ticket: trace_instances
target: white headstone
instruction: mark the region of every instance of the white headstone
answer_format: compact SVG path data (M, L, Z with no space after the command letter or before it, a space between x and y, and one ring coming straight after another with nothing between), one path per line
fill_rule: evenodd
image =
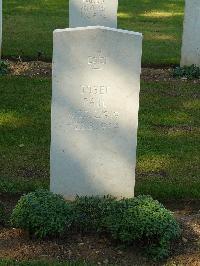
M1 58L1 53L2 39L2 0L0 0L0 60Z
M117 28L117 18L118 0L70 0L69 5L69 27L74 27L95 26L104 26L108 27Z
M189 66L193 64L199 66L200 66L200 0L186 0L185 11L184 27L183 34L182 50L181 61L181 66Z
M138 33L102 27L87 27L81 28L54 30L53 77L51 151L51 191L62 195L68 199L72 199L77 195L112 195L118 197L134 197L136 152L138 117L141 63L142 43L142 35Z

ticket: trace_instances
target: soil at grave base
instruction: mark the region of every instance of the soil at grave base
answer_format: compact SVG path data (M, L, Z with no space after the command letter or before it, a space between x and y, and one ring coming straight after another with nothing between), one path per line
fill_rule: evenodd
M71 260L81 260L93 263L96 265L135 265L175 265L200 266L200 212L199 214L200 200L195 201L171 201L164 203L166 207L172 210L174 214L181 224L183 229L182 237L177 242L173 244L172 251L173 256L166 262L160 263L153 263L144 258L136 247L132 247L124 249L110 239L110 238L103 235L99 236L90 234L86 235L81 235L79 234L67 236L60 238L43 241L31 240L26 232L6 226L4 227L0 227L0 258L19 260L37 260L41 259L46 260L58 260L62 261ZM0 200L6 208L6 214L9 216L13 208L21 195L12 196L7 194L0 194Z
M50 63L39 61L31 61L27 62L17 61L11 61L7 60L8 63L10 67L11 73L9 74L16 76L38 77L51 77L52 73L52 64ZM171 82L185 82L200 83L200 79L195 80L191 81L186 81L188 80L184 78L182 79L176 79L172 77L172 68L158 68L144 67L146 68L142 68L142 74L141 76L142 80L147 81L153 81L158 82L162 81Z

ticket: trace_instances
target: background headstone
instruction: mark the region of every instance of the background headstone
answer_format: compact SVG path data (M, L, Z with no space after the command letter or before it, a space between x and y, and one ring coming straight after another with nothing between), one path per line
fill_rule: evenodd
M186 0L185 10L185 14L183 36L182 49L181 62L181 66L189 66L193 64L199 66L200 66L200 0Z
M54 31L53 76L51 152L51 191L63 195L68 199L72 199L77 195L105 195L109 194L118 197L134 197L136 152L139 99L142 44L142 35L138 33L102 27L79 28L58 30Z
M118 0L70 0L69 5L69 27L74 27L95 26L103 26L108 27L117 28L117 16L118 4Z
M1 58L1 53L2 39L2 0L0 0L0 60Z

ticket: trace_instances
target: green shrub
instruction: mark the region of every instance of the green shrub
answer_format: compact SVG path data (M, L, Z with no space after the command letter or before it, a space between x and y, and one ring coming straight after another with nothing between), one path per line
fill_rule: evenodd
M40 238L44 238L48 236L53 236L61 233L67 228L71 227L71 215L72 211L71 204L66 202L61 196L57 195L45 190L37 190L39 191L29 193L29 194L22 196L12 213L11 218L11 224L16 227L28 230L30 234Z
M180 234L180 229L178 224L170 211L164 208L164 206L157 201L153 200L150 196L141 196L131 199L125 199L118 201L110 197L77 197L73 204L74 212L73 210L74 226L82 232L95 232L104 231L111 234L113 238L127 245L140 242L145 248L146 253L155 259L163 259L169 255L170 245L171 241L178 237Z
M0 60L0 75L5 75L9 73L9 65L5 62Z
M173 69L173 73L172 71L174 77L181 78L183 77L189 79L189 80L194 79L199 79L200 77L200 68L194 65L190 65L192 66L176 67L177 68Z
M98 232L103 231L110 234L115 239L120 241L126 245L134 243L140 243L146 247L146 253L155 259L163 259L169 255L171 241L180 236L180 229L178 224L172 214L157 201L153 200L150 196L141 196L130 199L117 200L108 196L106 197L77 197L73 203L65 202L63 198L59 196L43 190L39 190L28 194L21 198L12 213L11 221L14 226L28 230L31 234L41 238L58 234L63 232L67 228L71 230L85 232Z
M108 230L111 234L114 239L122 241L125 244L130 244L135 241L139 241L144 245L146 245L146 251L149 255L155 259L163 259L169 255L170 246L170 242L179 236L180 232L180 229L178 224L173 216L170 211L166 210L159 202L154 200L148 196L139 196L139 197L112 202L112 205L110 209L110 214L105 218L105 222Z
M102 231L106 228L105 227L103 223L104 221L104 217L106 217L107 216L110 209L111 202L113 202L114 198L107 196L104 197L77 197L73 204L74 208L74 227L82 232L92 232L96 231L98 232Z

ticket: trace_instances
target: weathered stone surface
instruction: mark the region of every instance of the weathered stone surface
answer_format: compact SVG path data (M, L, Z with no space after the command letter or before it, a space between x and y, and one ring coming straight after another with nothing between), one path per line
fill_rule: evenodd
M104 26L108 27L117 28L117 18L118 0L70 0L69 5L69 27L74 27L95 26Z
M138 33L102 27L79 28L58 30L54 31L53 76L51 151L51 191L61 194L70 200L77 195L105 195L109 194L118 197L130 197L134 196L136 151L138 119L141 62L142 42L142 35Z
M185 11L184 27L183 34L182 50L181 61L181 66L189 66L193 64L200 66L200 0L186 0Z

